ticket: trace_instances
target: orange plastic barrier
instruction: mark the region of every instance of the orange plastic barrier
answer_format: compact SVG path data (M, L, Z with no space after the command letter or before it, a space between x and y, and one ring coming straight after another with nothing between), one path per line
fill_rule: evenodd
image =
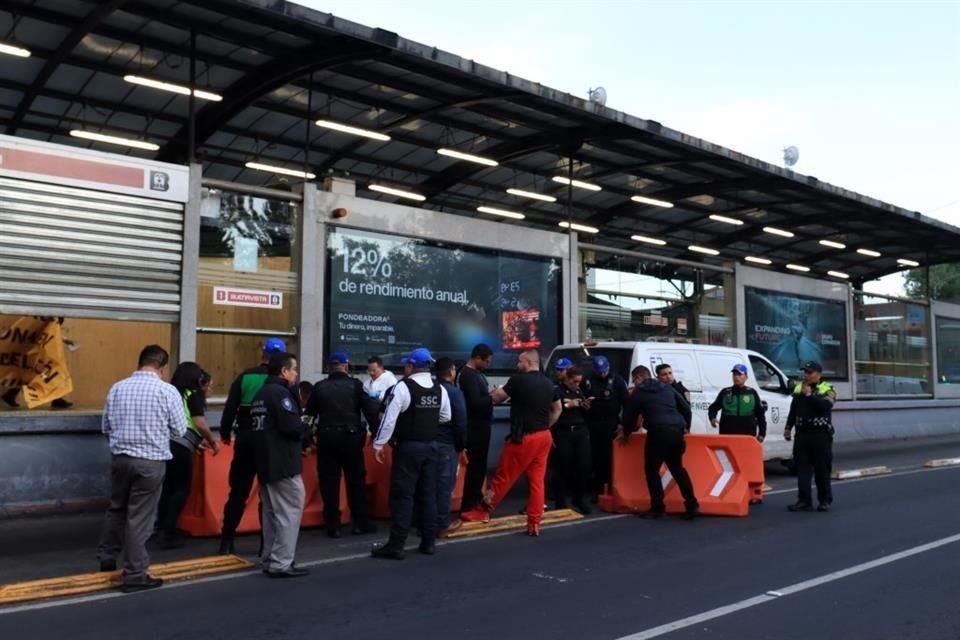
M703 514L735 516L747 516L751 499L761 498L764 481L763 452L762 445L755 438L744 436L698 435L686 435L686 451L683 457L683 464L689 474ZM645 511L650 508L651 502L645 478L643 457L646 433L632 435L625 446L618 442L613 443L613 462L612 485L598 500L601 510L616 513L629 513ZM682 513L684 509L683 499L675 482L664 465L659 473L665 485L665 506L668 513Z
M223 521L223 509L229 494L228 474L233 455L233 448L224 446L216 457L209 450L196 457L190 495L178 522L178 528L194 536L216 536L220 534ZM319 527L325 524L322 508L323 504L319 491L315 452L304 457L303 478L306 496L302 523L302 527ZM253 533L260 531L259 512L259 486L256 479L238 528L238 533ZM346 524L350 519L350 513L346 497L345 484L341 481L341 521Z

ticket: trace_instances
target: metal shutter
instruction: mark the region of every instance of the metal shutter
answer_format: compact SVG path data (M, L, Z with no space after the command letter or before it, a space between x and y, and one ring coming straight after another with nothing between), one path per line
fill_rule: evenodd
M49 315L177 322L179 318L184 216L183 204L9 178L0 178L0 314Z

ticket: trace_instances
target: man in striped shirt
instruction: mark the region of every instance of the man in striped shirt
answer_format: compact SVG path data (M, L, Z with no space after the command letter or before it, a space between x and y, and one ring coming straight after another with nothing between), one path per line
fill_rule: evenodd
M163 380L162 376L169 360L169 354L159 345L149 345L140 352L137 372L113 385L108 394L102 418L102 432L108 437L111 454L111 497L98 550L101 571L114 571L117 567L117 557L122 553L123 580L121 589L127 593L160 587L164 581L147 573L150 560L146 548L146 542L151 533L165 473L165 461L171 457L169 440L174 437L183 438L187 429L187 421L181 397L175 388Z

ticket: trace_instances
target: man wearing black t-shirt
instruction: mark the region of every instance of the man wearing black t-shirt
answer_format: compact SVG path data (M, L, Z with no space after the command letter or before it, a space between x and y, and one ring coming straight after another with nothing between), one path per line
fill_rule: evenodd
M468 511L481 502L483 486L487 470L493 412L493 406L488 381L483 372L490 364L494 352L488 345L480 343L473 348L469 361L458 373L456 383L463 393L467 410L467 463L461 507L462 511Z
M531 349L520 354L518 361L519 373L511 377L504 387L496 389L491 395L493 403L501 403L509 397L511 401L511 423L510 436L504 447L498 466L489 490L478 505L460 516L466 521L488 522L492 511L505 497L521 474L526 476L531 487L526 510L528 535L538 536L544 503L544 485L548 455L552 446L550 427L556 422L562 411L560 400L555 398L555 388L551 380L539 372L539 354Z

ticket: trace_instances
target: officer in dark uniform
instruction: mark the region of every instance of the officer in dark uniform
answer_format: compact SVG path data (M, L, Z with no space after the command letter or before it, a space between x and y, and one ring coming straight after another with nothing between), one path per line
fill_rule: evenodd
M221 417L220 436L222 444L230 446L233 440L234 424L236 420L236 439L229 475L230 494L224 508L223 523L219 554L234 554L234 536L244 511L256 473L256 455L254 441L251 437L252 425L250 417L250 408L254 397L268 377L268 362L271 354L286 352L286 343L279 338L271 337L266 340L263 347L263 356L261 364L242 373L232 383Z
M795 386L784 433L785 440L791 440L791 431L795 426L796 430L793 453L798 475L798 500L787 508L791 511L812 511L811 478L815 478L818 501L817 511L827 512L832 509L831 475L832 467L832 448L834 429L832 422L832 408L836 399L836 393L831 384L822 380L822 367L818 362L810 361L803 365L804 380Z
M760 442L764 442L766 431L765 409L757 391L745 384L748 376L748 370L745 364L735 364L731 371L733 385L722 389L715 400L708 408L708 417L713 427L718 428L721 435L748 435L754 437ZM716 415L720 414L719 421Z
M350 368L348 356L345 352L334 352L327 358L331 370L327 379L315 385L306 407L306 413L315 423L316 435L318 480L324 507L324 518L329 537L340 538L340 480L342 471L345 480L348 501L352 516L352 534L370 533L376 530L368 520L366 499L363 448L367 439L362 418L373 419L379 405L364 392L362 381L349 375Z
M585 515L591 512L585 496L591 472L590 434L587 425L587 413L590 403L584 396L581 386L583 375L577 367L571 366L565 370L561 383L556 386L556 398L561 402L562 410L557 422L551 427L554 443L553 495L556 509L567 508L567 499L569 496L573 508L580 513Z
M373 444L377 461L382 463L384 459L383 447L389 442L395 442L392 459L390 495L389 499L392 522L388 542L371 550L374 558L404 559L404 544L412 524L414 501L420 511L421 539L419 550L426 555L434 555L437 531L436 495L438 452L437 438L440 424L452 420L451 406L446 390L431 378L431 369L434 361L428 349L418 348L412 352L405 362L413 367L413 373L396 384Z
M618 375L611 372L609 360L603 355L593 357L593 375L584 381L583 386L584 395L591 402L587 415L591 443L594 492L600 493L611 482L612 450L613 439L620 421L621 413L629 393L626 382Z
M308 570L296 567L294 561L305 497L305 490L302 477L302 444L309 428L302 422L299 401L295 387L298 373L297 358L291 353L273 353L268 364L269 376L254 397L250 412L259 480L262 522L262 539L261 564L263 572L272 578L302 577L308 574Z
M562 384L567 370L573 366L572 361L566 358L560 358L554 363L553 370L551 377L555 384Z

